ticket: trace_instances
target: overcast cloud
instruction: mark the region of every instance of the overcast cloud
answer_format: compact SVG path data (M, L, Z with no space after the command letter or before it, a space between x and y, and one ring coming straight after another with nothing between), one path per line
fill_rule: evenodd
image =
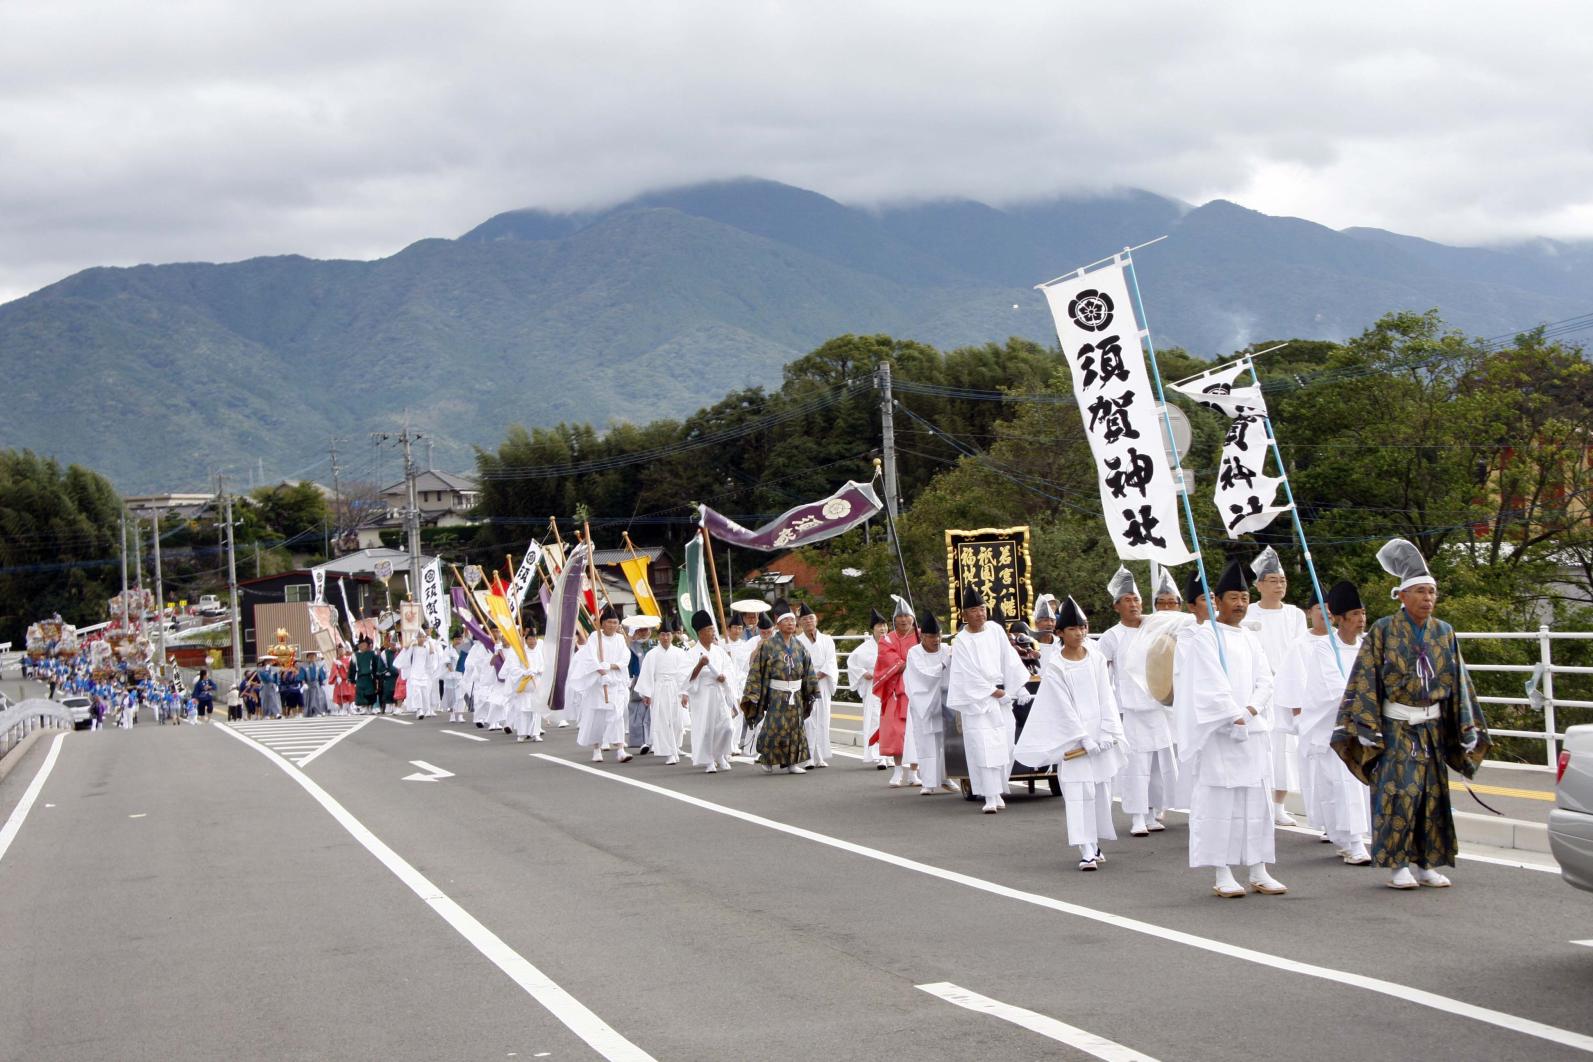
M390 254L418 237L455 235L505 208L598 206L649 188L739 174L773 177L856 205L959 195L994 202L1133 186L1199 203L1217 197L1334 226L1374 225L1450 242L1593 237L1593 123L1588 123L1593 7L1587 4L1074 2L649 2L193 0L161 3L7 0L0 4L0 301L18 296L89 265L231 259L281 253L367 258Z

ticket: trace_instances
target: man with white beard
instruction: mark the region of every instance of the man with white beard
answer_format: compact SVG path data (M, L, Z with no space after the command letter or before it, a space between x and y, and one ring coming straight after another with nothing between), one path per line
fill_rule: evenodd
M605 605L600 615L600 629L591 636L571 661L567 683L567 695L578 699L579 715L578 746L593 749L592 762L603 762L603 753L612 747L617 751L617 763L628 762L632 757L625 747L625 729L631 682L629 672L630 653L627 639L620 631L621 616L613 605Z
M839 677L839 667L836 646L832 637L818 630L817 617L813 609L805 602L799 606L798 615L799 638L808 652L817 680L818 695L811 714L805 722L810 758L806 765L811 768L829 767L831 708Z
M691 660L686 650L674 644L680 632L679 619L672 618L664 623L659 633L657 645L650 649L642 660L634 689L647 708L647 733L645 742L655 754L665 758L666 765L676 765L679 761L685 723L685 684Z
M1233 877L1232 866L1247 867L1249 888L1268 896L1285 893L1288 889L1269 874L1267 865L1275 860L1274 827L1267 790L1273 676L1256 635L1239 625L1249 604L1243 568L1237 560L1229 564L1211 592L1217 605L1209 609L1197 572L1185 590L1198 622L1179 631L1174 661L1177 750L1192 778L1189 825L1189 866L1215 868L1214 894L1221 898L1243 898L1248 890Z
M863 713L862 734L864 742L863 761L883 770L889 765L881 756L877 742L869 742L870 737L876 733L880 724L880 702L874 691L875 668L878 660L879 640L885 636L887 625L884 615L871 608L869 632L849 655L847 664L849 688L862 702Z
M739 688L735 666L726 648L717 642L713 619L705 610L698 610L691 621L698 637L687 652L688 663L685 688L691 723L693 766L705 767L705 774L731 770L731 742L740 724L738 708Z
M1364 866L1373 862L1367 848L1371 827L1369 788L1354 776L1330 745L1349 675L1357 658L1367 617L1354 583L1341 580L1326 594L1329 611L1337 629L1322 620L1318 605L1309 610L1311 633L1297 642L1278 677L1274 701L1277 712L1291 711L1299 734L1302 792L1310 825L1321 830L1347 865Z
M1288 587L1288 580L1277 552L1269 545L1256 557L1251 566L1260 600L1249 605L1243 622L1255 630L1265 657L1274 674L1280 669L1298 639L1306 634L1305 616L1301 609L1284 601ZM1292 826L1297 824L1285 807L1285 799L1294 779L1297 740L1295 736L1293 719L1276 719L1269 736L1270 768L1274 820L1277 825Z
M908 651L904 680L909 706L909 721L918 758L921 788L920 795L929 796L945 792L958 792L958 787L947 782L945 763L946 702L949 685L950 651L943 646L939 622L932 611L926 610L919 618L919 643Z
M1163 706L1125 672L1124 665L1130 649L1138 639L1142 622L1141 599L1132 573L1121 565L1107 587L1120 621L1102 634L1094 647L1110 667L1115 697L1120 708L1126 747L1123 766L1117 781L1124 812L1131 816L1131 836L1143 836L1166 829L1160 818L1173 799L1177 775L1170 722Z
M1056 765L1065 803L1068 843L1080 849L1079 870L1094 871L1106 860L1098 847L1101 839L1116 839L1111 810L1110 782L1122 767L1124 732L1105 659L1088 644L1088 618L1070 595L1059 610L1057 626L1062 636L1062 648L1043 665L1039 690L1013 755L1019 762L1041 766Z
M1004 794L1010 774L1015 736L1014 700L1030 676L1001 625L988 622L987 604L976 588L966 587L960 600L964 626L953 642L949 669L948 706L960 714L971 788L984 799L983 813L994 814L1005 807Z
M510 726L518 741L542 742L544 735L541 715L537 707L542 701L538 687L543 680L545 665L542 644L528 624L522 636L526 651L526 661L523 665L513 651L506 652L500 675L506 689Z

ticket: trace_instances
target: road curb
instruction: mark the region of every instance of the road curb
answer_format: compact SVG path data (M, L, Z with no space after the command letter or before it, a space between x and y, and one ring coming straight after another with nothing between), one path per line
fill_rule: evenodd
M0 757L0 783L6 778L34 742L47 735L67 732L63 730L49 728L40 728L27 735L2 757Z

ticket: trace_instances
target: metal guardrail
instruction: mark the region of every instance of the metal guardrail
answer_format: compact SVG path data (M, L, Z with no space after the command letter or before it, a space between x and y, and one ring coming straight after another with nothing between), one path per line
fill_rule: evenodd
M3 757L34 731L43 728L57 728L72 729L74 724L69 711L56 702L41 698L30 698L0 711L0 757Z
M1467 672L1481 672L1541 675L1538 698L1525 693L1522 697L1477 696L1479 703L1522 707L1543 711L1544 725L1539 731L1491 729L1490 733L1500 736L1526 738L1545 741L1545 764L1552 769L1557 764L1559 745L1566 735L1557 728L1556 707L1593 709L1593 701L1555 697L1555 675L1593 675L1593 667L1554 664L1553 647L1557 641L1593 641L1593 632L1555 632L1546 624L1534 632L1457 632L1457 638L1467 641L1535 641L1538 645L1538 662L1534 664L1510 664L1466 663Z

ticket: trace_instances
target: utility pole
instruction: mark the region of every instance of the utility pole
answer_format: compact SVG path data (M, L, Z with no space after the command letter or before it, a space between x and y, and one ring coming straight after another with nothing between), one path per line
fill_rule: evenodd
M419 600L421 581L420 526L415 467L412 444L424 437L410 430L406 413L405 425L397 436L402 446L404 457L404 471L407 490L407 508L404 515L410 571L409 576L410 597L414 600ZM389 433L374 433L378 440L393 438Z
M155 594L158 620L157 625L157 675L163 675L166 667L165 648L165 620L160 541L160 512L158 508L152 510L153 529L152 533L155 587Z
M235 557L234 527L230 494L225 493L223 480L224 518L226 522L226 546L227 550L230 626L233 684L241 684L241 651L240 608Z
M332 513L332 522L336 538L341 536L342 513L341 508L340 469L338 462L337 444L338 438L333 435L330 440L330 455L334 497ZM330 559L330 547L327 553Z
M143 590L143 575L141 535L141 522L135 514L133 521L133 551L135 563L135 588ZM142 614L140 614L140 624L142 624Z
M119 550L120 554L121 598L124 611L124 626L130 631L132 627L132 618L128 609L127 523L126 507L122 507L120 518L120 541Z
M894 523L898 509L898 498L891 374L890 362L882 362L877 370L877 385L881 394L881 407L883 446L883 475L885 495L885 506L890 519L887 525L887 533L893 541L895 536Z

